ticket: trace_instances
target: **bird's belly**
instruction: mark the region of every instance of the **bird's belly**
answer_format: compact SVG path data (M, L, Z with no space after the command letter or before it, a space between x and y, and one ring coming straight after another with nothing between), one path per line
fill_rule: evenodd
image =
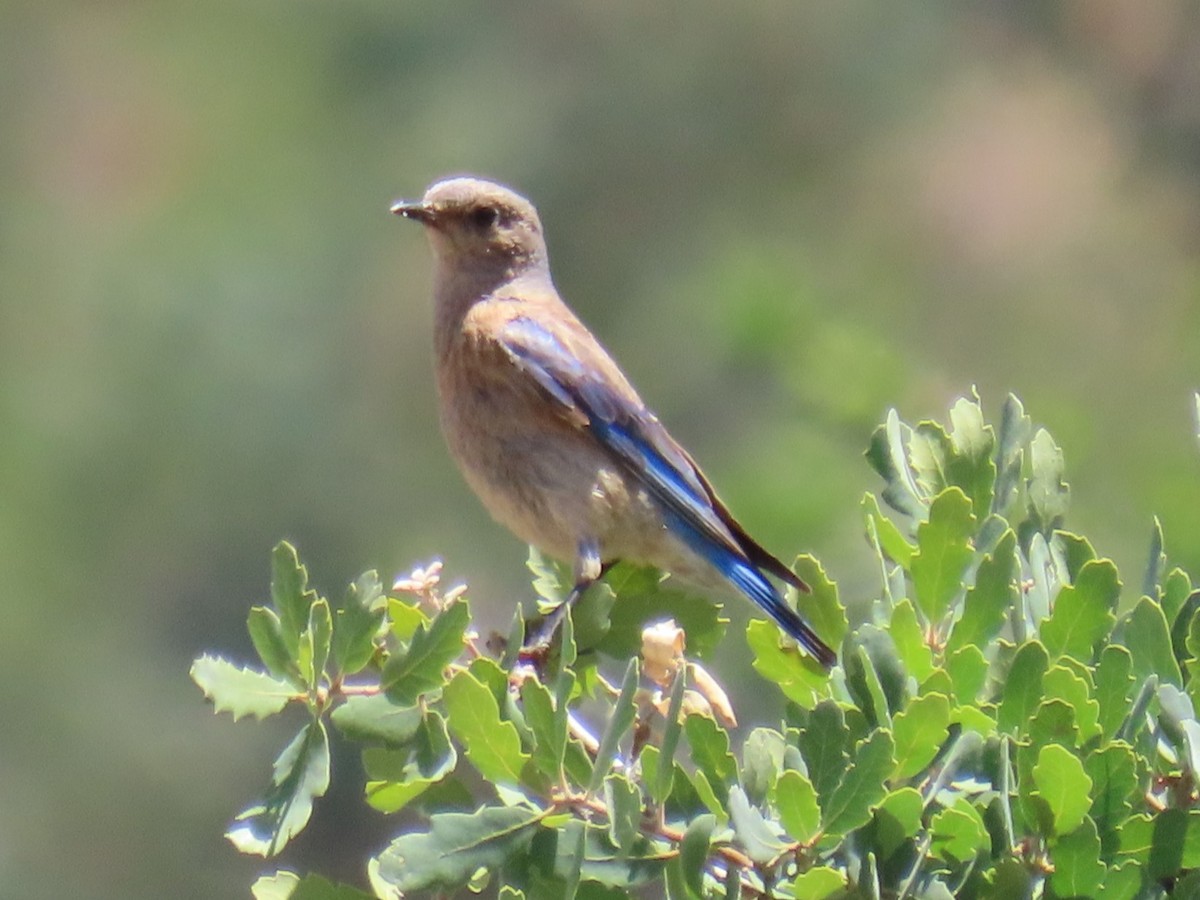
M520 427L525 418L517 413L501 417L458 404L455 411L444 412L442 425L449 448L466 480L493 517L519 538L564 561L573 559L582 540L596 541L605 559L632 558L654 563L652 548L670 539L656 505L640 485L623 472L614 459L584 434L565 425L530 429Z

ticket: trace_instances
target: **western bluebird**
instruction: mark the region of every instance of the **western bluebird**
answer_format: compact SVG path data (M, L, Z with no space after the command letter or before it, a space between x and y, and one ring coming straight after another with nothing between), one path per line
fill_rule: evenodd
M805 592L809 588L797 575L750 537L729 512L695 462L647 408L613 360L559 296L552 282L541 223L534 206L513 191L492 182L464 177L435 182L420 201L397 201L391 211L424 225L434 253L435 347L441 424L453 458L491 515L524 541L557 558L574 560L574 600L620 558L649 564L706 588L726 581L755 602L826 668L837 656L787 604L766 572Z

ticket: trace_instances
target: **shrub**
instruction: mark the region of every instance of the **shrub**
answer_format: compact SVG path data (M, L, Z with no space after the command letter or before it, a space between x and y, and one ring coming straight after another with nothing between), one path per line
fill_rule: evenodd
M756 672L788 700L784 720L749 729L736 753L728 730L735 712L702 661L725 635L718 607L647 570L619 565L570 612L551 657L537 672L516 658L524 623L518 613L505 649L492 654L472 632L467 596L441 590L437 566L418 571L386 593L373 571L355 581L336 608L311 590L293 547L280 543L272 557L271 605L252 608L248 625L263 667L248 670L208 655L196 661L191 674L219 710L261 718L301 704L310 717L277 759L265 797L238 815L227 836L243 852L273 855L306 824L330 777L328 725L363 747L367 803L387 813L410 807L424 815L425 828L401 835L368 863L369 883L378 898L498 884L501 898L623 898L636 886L667 897L1098 897L1108 899L1200 893L1200 721L1200 595L1182 569L1168 567L1157 522L1146 572L1125 605L1116 565L1063 525L1069 498L1060 449L1010 395L996 427L985 424L978 398L960 399L949 412L949 428L930 421L909 427L893 411L873 437L866 457L883 480L881 499L866 494L861 508L881 587L864 621L851 629L836 587L813 557L800 556L795 569L814 589L800 604L816 629L841 655L829 676L766 621L751 621L745 633ZM279 872L254 885L257 898L346 898L370 896L316 877ZM546 606L566 596L570 575L533 553L534 589ZM471 795L459 776L470 768L482 791ZM618 683L604 675L625 666Z

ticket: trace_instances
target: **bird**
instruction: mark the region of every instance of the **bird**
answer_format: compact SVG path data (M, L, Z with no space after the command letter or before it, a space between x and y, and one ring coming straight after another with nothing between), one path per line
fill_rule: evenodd
M700 467L645 404L611 356L561 298L553 282L541 220L532 203L506 186L477 177L457 176L433 182L420 200L397 200L390 212L423 225L433 252L434 346L440 424L452 458L491 516L522 540L552 557L573 562L573 586L560 612L621 560L653 566L705 590L728 584L754 602L826 670L836 662L836 654L789 605L769 575L805 593L807 584L746 532L719 497Z

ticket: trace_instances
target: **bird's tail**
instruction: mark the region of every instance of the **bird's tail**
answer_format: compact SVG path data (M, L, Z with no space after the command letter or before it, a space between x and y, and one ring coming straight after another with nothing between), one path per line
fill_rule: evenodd
M800 616L787 605L780 593L764 574L751 564L729 553L722 559L713 561L721 573L743 593L757 604L786 632L827 669L832 667L837 658L835 651L825 644Z

